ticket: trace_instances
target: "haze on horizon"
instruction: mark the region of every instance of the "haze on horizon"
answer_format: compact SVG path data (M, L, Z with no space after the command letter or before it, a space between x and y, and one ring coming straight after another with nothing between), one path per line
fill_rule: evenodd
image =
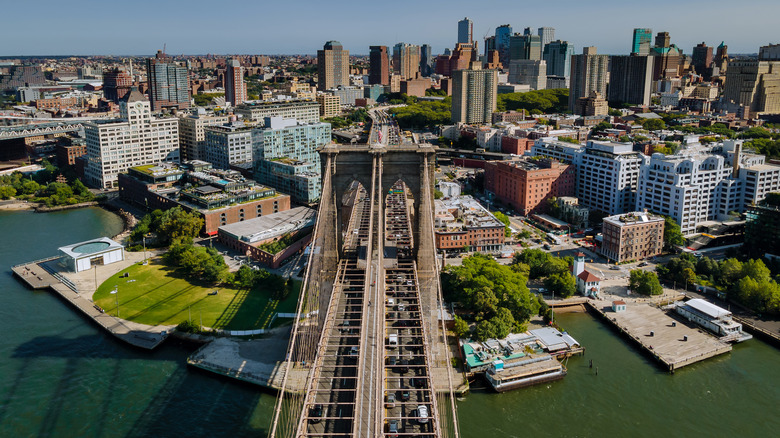
M152 55L166 43L168 54L315 54L327 40L339 40L352 55L367 54L369 45L393 45L398 42L431 45L435 54L454 47L457 34L457 21L467 16L474 22L474 36L483 51L483 38L494 34L496 26L509 23L515 32L522 32L525 27L555 27L556 39L569 40L579 54L584 46L595 45L602 54L624 54L629 52L633 28L641 27L670 33L672 42L689 55L693 46L703 41L713 47L725 41L731 53L756 53L761 45L777 43L776 21L780 14L780 3L775 0L749 0L738 2L721 0L657 1L650 3L603 0L596 5L574 0L560 0L551 8L549 4L488 0L481 2L454 0L375 2L344 0L328 3L311 0L301 0L294 3L237 0L227 3L199 0L183 1L137 0L129 7L93 0L72 0L65 4L49 0L40 0L32 7L30 2L9 2L3 6L5 19L0 29L0 56L87 55Z

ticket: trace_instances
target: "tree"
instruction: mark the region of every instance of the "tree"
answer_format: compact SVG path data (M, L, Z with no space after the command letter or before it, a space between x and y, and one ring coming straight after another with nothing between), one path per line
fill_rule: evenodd
M548 290L563 298L567 298L574 295L576 291L576 282L575 277L567 272L560 272L548 276L544 281L544 285Z
M474 336L477 341L485 341L492 338L496 338L496 331L494 326L491 321L487 320L483 320L478 323L477 324L475 329Z
M603 121L593 126L592 131L594 133L600 133L613 128L613 125L608 122L604 121Z
M3 185L1 186L0 187L0 199L8 199L12 197L16 196L17 191L11 186L9 185Z
M510 222L508 216L503 213L496 211L497 212L493 212L493 215L501 222L505 225L505 237L510 237L511 235Z
M159 219L159 224L156 228L157 235L161 242L166 244L178 239L190 240L198 235L204 224L204 220L197 215L198 214L185 212L181 207L178 206L165 211Z
M437 189L434 189L434 199L440 199L444 196L443 192Z
M771 280L771 273L762 260L758 259L750 259L743 263L741 273L741 277L748 277L753 279L759 282L765 282Z
M652 272L637 269L630 272L629 283L629 288L633 291L642 295L648 296L655 295L660 295L663 291L657 276Z
M468 323L457 315L454 318L454 332L458 338L466 338L470 331Z
M665 247L668 249L684 244L685 240L681 232L681 228L672 218L668 216L664 216L665 221L663 238Z
M729 287L737 282L742 276L742 263L738 260L734 258L729 258L720 263L720 271L721 273L720 278L721 282L724 286Z
M255 277L254 272L248 265L242 265L236 273L234 277L234 281L236 285L243 289L251 289L254 285L255 281Z
M640 122L643 128L649 131L653 131L662 130L666 128L666 123L661 119L647 119Z

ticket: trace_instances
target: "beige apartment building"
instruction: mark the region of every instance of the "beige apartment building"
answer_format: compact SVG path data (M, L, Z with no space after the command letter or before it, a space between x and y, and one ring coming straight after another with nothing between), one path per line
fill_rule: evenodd
M603 240L601 252L607 258L618 263L635 260L642 260L660 254L663 246L664 219L660 216L653 215L646 212L633 212L608 217L604 219L602 228Z

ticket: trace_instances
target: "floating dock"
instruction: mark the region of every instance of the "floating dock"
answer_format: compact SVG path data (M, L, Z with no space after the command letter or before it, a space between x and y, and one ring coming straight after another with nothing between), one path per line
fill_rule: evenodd
M660 308L644 303L628 303L625 311L614 312L610 301L588 300L587 307L633 341L671 373L682 367L731 351L732 346L720 340L699 327L682 319L675 318Z

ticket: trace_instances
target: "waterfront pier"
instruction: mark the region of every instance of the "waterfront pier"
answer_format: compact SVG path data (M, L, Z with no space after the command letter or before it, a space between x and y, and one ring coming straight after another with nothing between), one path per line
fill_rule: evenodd
M118 272L134 263L141 261L143 256L141 253L128 253L127 260L109 265L102 266L96 271L90 270L80 273L66 272L59 263L59 257L53 257L13 266L11 270L18 279L33 289L50 289L112 335L121 340L136 347L150 350L156 348L168 337L174 326L151 326L121 319L107 314L91 300L97 280L103 281Z
M679 368L731 351L732 347L699 327L682 319L677 319L660 308L644 303L628 303L625 310L620 312L613 312L611 302L603 300L587 301L587 307L612 325L672 373Z

